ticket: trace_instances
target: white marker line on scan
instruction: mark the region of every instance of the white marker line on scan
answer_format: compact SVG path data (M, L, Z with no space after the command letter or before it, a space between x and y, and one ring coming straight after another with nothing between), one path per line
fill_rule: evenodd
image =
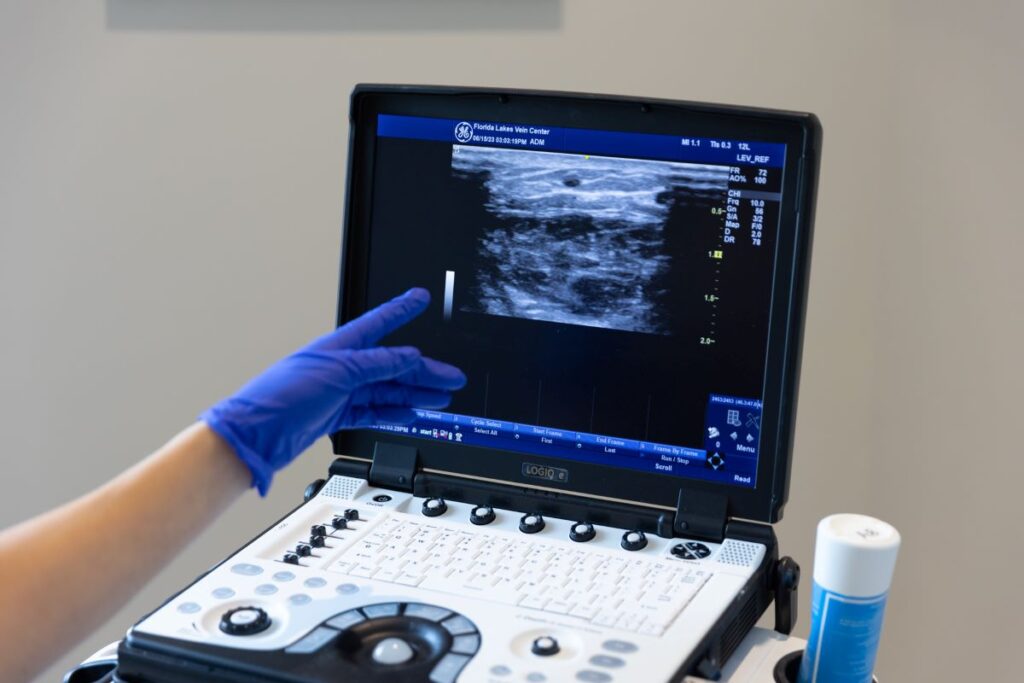
M448 270L445 274L444 309L444 319L447 321L451 320L453 303L454 289L454 281L455 275L454 271Z

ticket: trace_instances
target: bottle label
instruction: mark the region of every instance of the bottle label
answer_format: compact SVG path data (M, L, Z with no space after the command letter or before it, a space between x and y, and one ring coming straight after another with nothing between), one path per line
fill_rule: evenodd
M806 650L801 663L799 683L871 683L881 631L887 594L865 598L852 597L826 590L815 582L813 586L811 613L811 630Z

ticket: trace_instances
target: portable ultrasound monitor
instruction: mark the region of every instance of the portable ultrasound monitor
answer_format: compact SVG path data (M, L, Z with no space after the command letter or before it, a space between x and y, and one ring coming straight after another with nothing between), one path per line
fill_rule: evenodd
M679 104L540 94L376 88L358 90L353 101L353 147L340 320L344 321L414 286L427 287L434 298L430 311L386 342L412 345L464 368L470 382L445 412L422 412L416 423L339 436L337 453L371 458L375 444L401 444L417 450L422 467L446 473L674 509L682 492L705 493L726 503L728 516L775 522L786 498L819 128L813 116Z
M417 411L415 421L335 434L330 477L308 488L306 503L133 628L121 647L119 666L129 681L194 680L199 669L228 680L499 682L677 680L693 672L712 679L772 600L795 588L795 577L781 563L771 524L779 519L787 496L820 135L814 115L726 106L555 93L393 86L359 86L352 96L350 158L338 318L341 324L412 287L427 287L433 298L425 313L383 343L412 346L464 369L469 383L444 411ZM792 615L776 607L781 630L792 626Z

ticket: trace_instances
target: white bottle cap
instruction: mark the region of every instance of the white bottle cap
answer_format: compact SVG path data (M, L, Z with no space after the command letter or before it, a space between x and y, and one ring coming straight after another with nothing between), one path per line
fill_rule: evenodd
M818 585L829 591L852 597L874 597L887 592L890 586L901 540L899 532L892 526L878 519L858 514L835 514L822 519L817 528L813 578Z

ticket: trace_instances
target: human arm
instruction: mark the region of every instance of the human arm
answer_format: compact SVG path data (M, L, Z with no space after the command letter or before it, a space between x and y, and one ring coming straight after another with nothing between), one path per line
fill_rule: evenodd
M176 436L150 456L93 491L55 509L0 532L0 643L4 643L2 681L28 681L57 653L65 652L101 625L250 486L251 474L223 440L203 423L196 423Z
M251 485L265 493L273 475L323 435L345 428L412 421L415 408L443 408L453 392L465 383L465 376L454 367L424 357L413 347L378 347L382 338L424 311L430 300L424 289L411 291L322 337L271 366L231 396L204 412L201 421L182 432L152 455L100 488L70 503L0 533L0 638L4 654L0 682L29 680L56 653L63 652L97 628Z

